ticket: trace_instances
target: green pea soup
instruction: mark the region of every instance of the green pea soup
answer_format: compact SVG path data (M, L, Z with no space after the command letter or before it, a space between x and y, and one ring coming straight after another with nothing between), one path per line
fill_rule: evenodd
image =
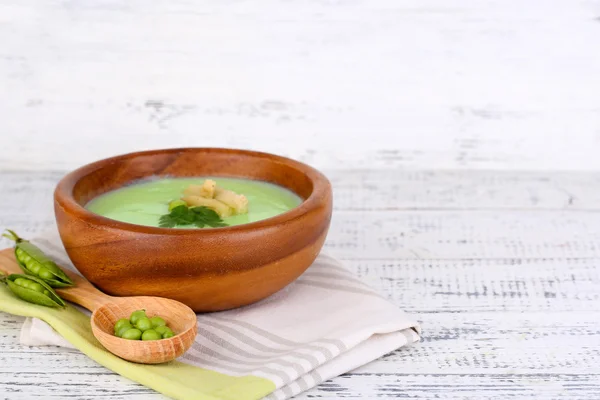
M223 218L224 222L230 226L240 225L258 221L273 217L295 208L302 202L301 198L288 189L266 182L247 179L241 179L214 177L199 177L195 178L159 178L132 184L106 193L93 199L85 206L87 210L114 220L139 225L158 227L160 216L168 213L168 202L181 197L184 189L191 184L201 184L207 179L212 179L216 181L217 186L245 195L248 199L249 205L248 213ZM191 228L200 229L193 226L180 226L176 228Z

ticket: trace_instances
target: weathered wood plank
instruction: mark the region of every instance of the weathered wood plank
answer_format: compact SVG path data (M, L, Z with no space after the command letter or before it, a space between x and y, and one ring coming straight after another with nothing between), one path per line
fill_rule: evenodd
M339 211L334 215L330 235L325 248L337 257L360 259L374 258L383 259L467 259L490 258L575 258L600 256L600 233L597 229L600 223L600 213L587 212L583 213L555 212L542 211L534 213L526 211L426 211L380 212L353 212Z
M496 379L509 379L528 376L531 382L561 381L561 376L586 378L598 373L597 358L600 354L600 347L597 339L600 334L600 323L597 318L598 312L533 313L507 312L484 313L474 312L470 313L442 313L427 315L422 323L426 333L423 342L397 351L352 372L349 379L365 385L373 385L377 388L394 393L413 387L412 392L419 383L424 387L435 386L434 382L448 380L452 376L471 376L484 382L490 382ZM110 376L105 369L78 352L54 347L29 347L17 345L14 337L14 344L0 346L0 380L7 379L7 384L34 379L40 374L49 373L78 377L75 385L82 384L103 387ZM53 388L32 386L22 390L34 395L50 392ZM116 381L125 393L137 385L118 377ZM460 379L446 383L450 386L465 391L466 380ZM341 382L347 385L346 377L323 386L318 392L326 391ZM526 390L527 386L523 380L524 388L515 383L515 390ZM361 391L348 391L349 397L357 396ZM19 374L10 374L16 364L19 368ZM0 321L11 319L6 315L0 314ZM98 381L87 383L97 375L101 376ZM16 331L16 327L10 323L9 331ZM427 380L425 376L436 376L435 380ZM417 376L421 376L421 382L414 382ZM472 390L478 390L478 385L474 383ZM34 356L37 363L28 362ZM0 330L4 330L6 325L3 321ZM413 381L412 385L405 386L406 382ZM495 390L503 389L500 384Z
M364 399L396 399L400 398L460 400L475 399L487 400L508 399L557 399L586 400L600 397L600 375L596 374L583 375L534 373L530 374L491 375L485 374L396 374L350 374L341 376L323 384L311 391L298 395L295 399L302 400L318 398L329 399L347 398ZM410 369L408 365L400 364L398 369Z
M532 210L600 210L600 194L595 188L600 186L600 173L581 172L577 173L552 172L462 171L345 170L329 169L324 171L334 186L334 206L336 211L383 211L406 210ZM0 188L5 195L0 200L0 204L5 211L16 212L26 204L35 212L51 212L52 193L56 184L65 173L61 171L7 171L1 171Z
M493 211L414 211L360 212L338 211L334 216L325 248L327 252L337 257L348 259L378 259L392 261L396 259L447 259L558 258L600 258L600 233L597 229L600 223L600 213L590 212L579 212L575 213L542 211L534 213L526 211L510 211L501 213ZM47 229L56 229L51 215L38 216L19 213L15 215L1 215L0 222L2 226L18 229L28 234L40 233ZM10 243L3 239L2 243L6 248Z
M597 362L600 352L600 323L597 311L590 312L530 313L497 311L492 313L473 312L424 314L419 316L424 330L423 342L397 351L361 368L360 371L390 374L418 373L425 374L447 373L484 374L591 374L598 373Z
M344 260L345 265L366 283L407 312L418 313L496 312L500 311L523 312L571 312L600 311L600 273L597 268L598 259L530 260L517 259L495 260L475 260Z
M391 354L352 373L324 384L299 398L387 398L408 397L431 398L553 398L595 398L598 393L596 366L600 355L598 315L599 311L600 276L597 268L600 218L595 208L596 174L572 174L577 177L570 181L569 174L516 174L479 172L413 173L377 173L361 171L336 172L330 175L336 189L337 208L327 246L328 252L344 259L349 268L401 308L419 315L425 331L424 342ZM76 351L55 348L19 346L18 339L21 318L0 314L0 385L12 398L61 397L121 399L164 398L149 390L113 374ZM11 195L0 196L0 224L33 235L54 226L49 196L60 173L36 174L12 172L0 175L0 189ZM536 202L529 196L528 187L535 188ZM407 187L406 195L398 194L400 184Z
M598 373L597 360L600 355L600 323L597 311L584 312L530 313L496 311L498 312L442 313L419 315L424 331L423 342L396 351L359 369L360 373L385 374L436 374L440 373L489 374L532 374L536 373L573 374L587 374ZM18 364L20 372L42 373L46 370L58 373L75 371L92 373L103 368L76 350L53 347L32 347L19 345L17 341L18 329L13 326L0 328L8 340L0 344L0 373L9 373ZM0 320L10 321L12 317L0 313ZM27 363L34 356L39 363ZM407 365L406 369L398 369L398 365Z
M600 184L600 173L520 172L494 171L406 171L389 169L380 171L368 170L324 170L334 186L335 199L334 203L336 210L374 211L379 210L453 210L457 209L480 210L500 209L505 210L545 210L549 209L586 210L599 210L600 195L595 188Z
M47 372L32 372L0 373L0 388L5 399L23 399L40 398L63 399L68 398L83 399L146 400L144 399L163 400L169 399L154 391L104 369L92 372L73 370L66 372L59 372L60 375L52 375ZM60 379L48 379L55 376L60 376Z
M504 375L470 374L373 374L363 373L344 375L322 384L315 389L295 397L295 399L323 398L327 399L346 398L371 399L411 398L464 400L473 398L494 400L500 398L523 399L557 399L562 398L587 400L596 398L600 395L599 374L545 374L541 373ZM63 378L59 384L48 380L48 374L27 372L14 375L10 381L0 374L0 383L9 399L29 399L33 397L53 398L102 399L126 400L137 399L165 399L167 398L118 376L98 373L88 375L71 372L60 374Z
M0 116L4 122L4 134L0 136L0 164L31 168L72 167L96 158L143 148L198 145L246 147L288 154L322 167L500 168L515 169L599 169L597 128L600 121L596 98L600 88L597 78L600 55L592 49L597 41L597 10L593 2L569 0L491 1L486 2L430 0L417 2L404 0L304 1L263 0L250 7L244 2L157 0L149 7L144 1L134 1L121 8L98 0L84 5L74 2L39 2L11 1L0 3L2 53L0 57L0 79L8 96L0 97Z
M461 400L474 398L494 400L500 398L556 399L561 398L589 400L600 396L599 374L545 374L541 373L504 375L468 374L374 374L362 373L344 375L327 382L308 392L294 398L299 399L324 398L328 399L345 398L371 399L394 398L456 399ZM73 372L60 374L64 378L59 384L48 380L48 375L43 373L25 373L15 374L10 381L0 374L0 383L9 399L27 399L39 396L44 398L111 399L117 400L126 399L167 399L165 397L123 378L109 374L96 373L88 375Z
M600 272L598 268L599 259L584 259L532 260L520 259L492 260L480 259L478 260L406 260L388 261L368 260L364 261L346 260L345 264L365 282L406 311L415 313L504 311L525 312L588 311L600 311Z
M326 248L334 255L345 258L414 259L509 258L575 258L600 256L600 233L596 228L600 222L600 213L584 210L575 212L544 209L532 213L526 207L528 199L523 197L520 204L526 208L516 210L439 209L432 206L435 210L411 210L419 202L408 196L401 209L384 211L375 207L374 211L363 210L353 211L350 207L336 210ZM53 227L51 196L54 183L59 176L16 173L7 173L0 184L6 196L0 198L0 208L6 211L0 214L0 226L19 228L26 234L34 234ZM358 191L352 186L353 178L342 180L351 186L341 185L340 198L350 198ZM594 203L594 190L573 190L585 205ZM500 184L495 189L491 183L490 190L505 193L500 198L513 195L510 184ZM598 187L591 184L596 177L592 174L586 177L580 187ZM466 200L470 195L468 190L457 196ZM547 197L549 204L557 193L552 191ZM568 202L568 195L564 194L559 202ZM384 178L393 182L394 177L390 175ZM558 183L548 184L549 191ZM492 177L489 182L497 182ZM383 188L382 196L386 195Z

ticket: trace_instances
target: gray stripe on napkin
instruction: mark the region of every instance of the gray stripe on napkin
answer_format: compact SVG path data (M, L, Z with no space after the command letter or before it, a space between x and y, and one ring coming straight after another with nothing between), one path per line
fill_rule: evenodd
M291 367L296 371L299 376L306 372L306 368L302 367L299 363L283 360L282 357L289 356L306 360L314 370L320 363L317 358L312 355L300 353L296 351L282 350L280 355L263 355L251 354L228 342L223 340L215 334L199 326L198 331L204 338L217 345L241 357L257 359L263 361L248 361L241 358L234 358L218 353L203 346L197 341L192 345L192 349L196 350L200 352L205 352L205 349L210 351L208 354L216 358L235 363L239 365L256 366L264 365L266 361L274 364ZM296 377L286 373L287 379L283 380L287 383ZM312 346L306 346L304 348L314 347Z
M221 361L229 362L239 366L247 366L240 371L243 372L248 372L267 363L277 364L283 367L290 367L296 370L299 376L305 372L303 368L297 363L277 358L271 360L253 361L249 361L242 359L231 357L222 353L217 350L207 347L195 341L192 345L192 349L200 355L204 354L215 358Z
M333 344L338 350L336 354L332 353L329 349L323 346L319 346L312 343L303 345L299 344L291 349L268 349L269 352L277 354L269 355L262 355L252 354L228 342L215 333L201 327L198 330L204 338L217 345L225 349L242 357L260 359L275 363L284 363L290 367L292 363L285 360L281 360L281 357L290 356L308 361L312 370L321 364L315 356L298 352L298 350L312 350L320 353L325 358L325 362L330 360L348 348L342 341L334 339L325 339L318 341ZM238 363L249 365L260 365L265 363L260 361L254 362L241 359L236 359ZM306 373L307 369L296 363L293 366L300 374ZM201 345L196 342L192 347ZM245 336L237 331L241 338Z
M348 348L346 344L340 340L338 339L323 339L318 341L321 342L329 343L337 347L338 349L338 354L339 354L347 350Z
M289 386L285 386L281 389L282 391L286 397L287 398L292 397L293 395L293 393L290 387Z
M254 374L257 372L261 372L266 375L270 375L278 377L285 384L291 381L291 376L287 373L283 371L264 366L260 368L251 370L227 365L214 360L210 360L205 357L199 357L192 354L189 351L182 356L183 359L191 361L196 365L202 366L206 365L216 367L224 371L230 371L245 375ZM222 358L223 356L201 345L203 354L209 355L215 358ZM229 361L235 363L237 361Z
M315 342L307 343L302 343L298 342L294 345L287 346L289 349L274 349L258 342L249 336L231 327L216 323L205 318L202 318L201 322L219 329L229 334L244 343L259 350L271 353L282 354L298 354L299 357L303 356L306 357L311 356L314 360L313 369L320 363L312 356L299 353L293 353L289 350L297 350L306 349L313 350L320 353L327 361L347 350L347 347L345 343L338 339L322 339ZM327 343L336 347L338 351L334 356L330 349L318 343ZM255 326L253 331L263 337L265 332Z
M295 350L304 349L311 349L321 353L326 360L332 359L333 355L328 348L312 343L308 343L294 342L264 330L254 325L249 323L211 315L210 317L202 318L201 321L205 321L209 318L228 322L245 328L271 341L288 347ZM329 339L325 339L315 342L317 343L322 342L329 343L337 347L339 354L347 349L347 347L341 340ZM297 353L301 356L312 358L311 364L313 369L321 363L313 356ZM268 351L277 353L278 352L285 352L285 350L280 350L269 348ZM238 331L236 332L240 335L248 336Z
M324 380L318 372L319 371L314 370L308 375L312 376L315 382L315 385L317 385L323 382Z
M314 370L298 379L298 382L303 391L307 390L311 387L315 386L322 382L323 382L323 378L321 376L317 371L318 370ZM313 379L314 383L315 384L312 384L308 383L308 379L309 377Z
M280 355L273 355L253 354L246 351L240 348L225 340L218 335L198 325L198 333L204 338L219 346L232 352L238 355L243 357L257 359L266 360L270 360L275 358ZM280 352L288 352L290 351L284 350Z
M309 373L301 377L294 382L298 384L300 391L296 393L291 389L291 385L293 382L275 391L263 399L270 400L279 400L289 398L299 393L303 392L322 383L324 380L317 370L314 370ZM313 382L309 383L308 378L312 378Z
M204 319L202 323L210 325L227 333L238 340L258 350L266 352L276 353L283 354L283 357L287 355L302 359L308 362L313 369L319 364L318 360L313 356L299 353L288 350L270 348L256 341L250 337L230 327L223 325ZM307 370L298 363L294 363L284 360L279 360L275 361L272 361L293 367L299 375L304 374ZM235 351L233 345L229 344L232 348L231 351Z
M302 377L298 379L295 381L299 384L298 385L302 392L307 390L309 389L309 385L307 381L306 382L306 377Z
M245 328L258 334L272 341L283 345L295 347L303 344L299 342L295 342L274 334L268 331L262 329L252 324L242 321L232 319L220 316L213 315L209 318L228 322Z
M229 334L240 341L258 350L266 352L276 352L274 353L282 352L277 349L274 349L265 345L246 335L232 327L215 322L204 318L199 322L213 327Z

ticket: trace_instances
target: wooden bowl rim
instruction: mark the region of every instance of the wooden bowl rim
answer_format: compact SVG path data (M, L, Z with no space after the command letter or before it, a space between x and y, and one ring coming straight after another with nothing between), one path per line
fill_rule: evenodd
M327 196L330 186L328 179L319 171L301 162L274 154L249 150L203 147L187 147L183 148L160 149L127 153L89 163L69 173L60 180L54 192L55 202L66 212L89 223L136 233L163 235L195 235L200 236L217 235L227 232L239 232L274 227L283 223L290 222L323 205L323 199ZM313 185L312 193L298 206L279 215L262 220L244 224L218 228L190 229L163 228L140 225L114 220L89 211L79 204L73 197L73 191L76 184L84 177L112 163L135 157L169 153L181 153L183 152L216 153L232 153L269 159L274 162L280 162L298 170L306 175ZM249 178L241 176L239 178Z

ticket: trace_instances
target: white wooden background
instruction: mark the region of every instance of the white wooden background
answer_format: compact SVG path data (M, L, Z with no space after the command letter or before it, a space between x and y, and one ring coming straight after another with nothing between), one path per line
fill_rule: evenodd
M97 158L144 148L187 146L231 146L266 150L302 159L321 168L358 167L384 167L492 169L599 169L597 150L600 140L600 2L596 0L157 0L98 0L80 1L0 0L0 110L2 119L0 165L26 169L68 169Z
M139 149L184 146L226 146L257 149L292 156L321 168L335 184L335 213L326 251L345 260L348 266L400 307L417 315L424 327L424 341L317 387L299 398L399 398L495 399L499 398L600 399L600 55L600 0L358 0L86 1L0 0L0 228L9 227L30 236L53 227L51 192L65 171L97 158ZM75 351L18 345L21 318L0 314L0 398L161 399L159 395L112 373Z

